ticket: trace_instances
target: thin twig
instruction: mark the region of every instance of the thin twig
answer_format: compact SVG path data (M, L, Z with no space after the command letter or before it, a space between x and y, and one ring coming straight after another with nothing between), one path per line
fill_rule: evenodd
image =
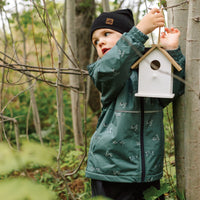
M67 58L76 68L80 68L78 64L79 63L74 63L73 61L63 49L59 43L56 38L47 25L45 21L42 17L35 2L33 1L35 0L31 0L31 1L34 5L34 7L35 7L38 14L41 20L46 27L46 28L48 32L54 40L56 44L63 53Z
M33 84L24 90L20 92L16 95L12 97L2 109L0 113L0 114L4 113L5 110L9 104L13 101L20 95L31 88L31 86L32 88L35 83L33 83Z

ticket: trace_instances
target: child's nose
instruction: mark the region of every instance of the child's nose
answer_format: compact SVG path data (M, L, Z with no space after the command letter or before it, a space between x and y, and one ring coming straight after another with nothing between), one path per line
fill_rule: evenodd
M101 46L101 45L105 44L105 39L103 38L102 37L99 41L99 46Z

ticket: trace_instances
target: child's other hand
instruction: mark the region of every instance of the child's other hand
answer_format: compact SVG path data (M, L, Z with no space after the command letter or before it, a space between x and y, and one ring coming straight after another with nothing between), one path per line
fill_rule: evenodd
M163 27L165 23L164 17L162 13L159 9L155 8L153 8L147 15L142 18L142 20L138 23L136 27L142 32L145 34L149 34L150 33L154 30L159 27Z
M169 50L173 50L178 48L179 44L180 31L178 29L171 27L173 28L168 29L170 28L165 28L165 32L162 32L161 35L160 40L160 44L164 49Z

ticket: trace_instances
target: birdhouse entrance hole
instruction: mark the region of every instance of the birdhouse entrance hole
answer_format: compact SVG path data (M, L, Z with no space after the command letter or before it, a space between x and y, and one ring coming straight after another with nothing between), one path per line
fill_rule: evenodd
M157 60L153 60L150 65L153 70L158 70L160 67L160 62Z

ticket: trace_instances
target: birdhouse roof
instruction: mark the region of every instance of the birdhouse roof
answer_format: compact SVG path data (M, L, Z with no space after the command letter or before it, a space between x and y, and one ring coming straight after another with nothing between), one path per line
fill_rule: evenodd
M155 45L155 44L151 46L153 47L149 50L132 65L131 68L132 69L136 68L141 61L147 57L150 53L156 49L158 49L171 63L178 71L181 71L182 69L176 62L167 52L167 51L160 47L162 46L158 45Z

